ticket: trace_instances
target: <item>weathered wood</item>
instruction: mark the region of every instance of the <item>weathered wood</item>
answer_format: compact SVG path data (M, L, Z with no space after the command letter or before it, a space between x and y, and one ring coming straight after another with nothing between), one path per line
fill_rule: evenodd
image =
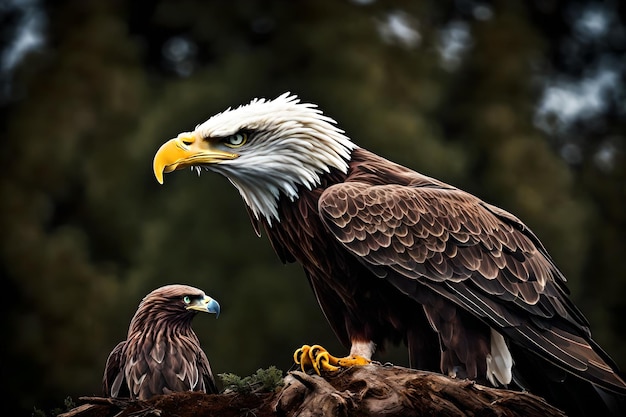
M158 396L146 401L138 401L93 397L80 397L86 403L58 417L102 417L175 416L179 417L228 416L284 417L299 416L305 417L382 416L386 417L405 416L436 416L457 417L474 416L531 417L535 416L548 417L565 416L561 412L548 404L541 398L528 393L486 387L469 381L450 378L443 375L399 367L374 364L366 366L349 368L322 377L297 371L290 372L284 380L285 384L279 391L271 393L237 393L207 394L187 392Z
M526 416L563 416L564 414L549 405L541 398L528 393L492 388L479 385L467 380L457 380L438 374L397 367L386 367L378 364L346 369L337 373L326 379L300 372L292 372L285 380L285 386L278 397L275 409L280 416L381 416L391 417L432 415L441 416Z
M74 408L67 412L62 414L60 414L60 416L67 417L75 417L80 416L93 415L94 409L98 407L98 405L94 404L83 404L79 406Z

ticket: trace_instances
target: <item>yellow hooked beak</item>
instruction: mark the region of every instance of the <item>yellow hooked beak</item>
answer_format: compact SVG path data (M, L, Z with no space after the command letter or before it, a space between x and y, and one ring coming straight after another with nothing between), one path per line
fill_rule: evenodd
M161 146L154 157L153 166L154 175L159 183L163 185L163 174L191 166L206 164L216 163L237 158L238 154L228 152L212 148L210 142L197 138L195 134L191 133L181 133L178 137L170 140Z

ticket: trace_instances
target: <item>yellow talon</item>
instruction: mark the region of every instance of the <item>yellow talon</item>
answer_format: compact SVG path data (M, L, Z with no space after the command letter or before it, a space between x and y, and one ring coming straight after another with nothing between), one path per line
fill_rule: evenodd
M360 356L352 356L341 358L337 358L329 354L328 351L319 345L304 345L295 351L293 356L294 362L300 366L303 372L308 368L313 368L318 375L323 371L330 372L334 372L338 370L342 367L361 366L369 364L370 360Z
M293 357L296 364L300 365L303 372L305 372L305 366L312 366L312 361L311 363L309 353L311 347L308 345L304 345L295 351Z

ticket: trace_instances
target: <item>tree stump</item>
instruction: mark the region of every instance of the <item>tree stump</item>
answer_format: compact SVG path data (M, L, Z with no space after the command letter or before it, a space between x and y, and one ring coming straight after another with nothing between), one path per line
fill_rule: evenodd
M409 369L402 367L373 364L365 366L353 367L320 376L297 371L290 372L284 379L284 385L276 392L265 392L208 394L185 392L157 396L147 401L143 401L90 397L80 397L84 404L58 417L87 417L162 416L192 417L213 416L287 417L296 416L309 417L378 416L393 417L430 416L463 417L467 416L540 417L564 416L564 414L538 397L529 393L486 387L467 380L454 379L440 374Z

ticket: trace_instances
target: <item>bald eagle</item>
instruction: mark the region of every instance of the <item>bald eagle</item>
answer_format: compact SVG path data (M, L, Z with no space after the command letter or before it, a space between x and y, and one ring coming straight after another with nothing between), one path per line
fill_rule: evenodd
M255 99L248 104L216 114L190 132L183 133L163 144L154 157L154 175L163 184L163 174L187 167L216 172L226 177L238 190L247 207L257 235L264 231L282 261L301 263L320 306L334 332L351 353L345 358L335 358L322 348L304 346L298 359L318 370L368 362L377 347L382 348L386 342L406 343L411 366L501 386L527 388L570 411L592 404L604 404L607 396L626 393L626 385L610 357L592 340L588 322L568 296L565 278L535 234L519 218L455 187L392 162L356 145L316 106L287 93L273 100Z
M197 391L211 393L218 393L207 357L201 348L199 341L191 326L192 320L198 312L207 312L219 315L220 307L216 301L197 288L185 285L167 285L153 291L144 297L130 323L127 339L119 343L110 354L106 363L103 379L104 396L145 400L155 395L181 391Z

